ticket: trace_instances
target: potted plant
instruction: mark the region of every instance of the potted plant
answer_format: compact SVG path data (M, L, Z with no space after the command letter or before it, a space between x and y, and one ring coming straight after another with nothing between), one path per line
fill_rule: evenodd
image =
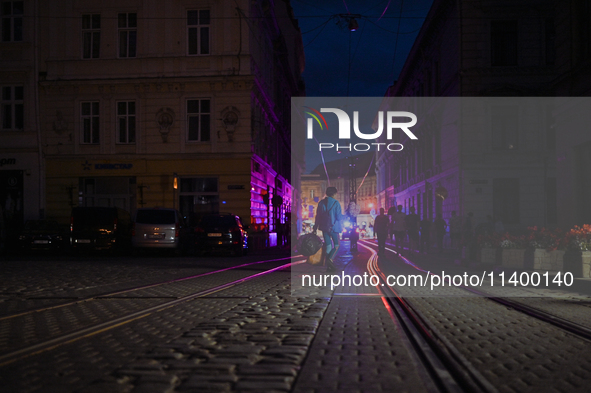
M503 267L521 269L525 267L526 240L525 236L517 236L506 233L500 237L500 246L502 250L501 258Z
M478 256L480 257L479 261L481 264L500 265L501 263L501 250L499 246L500 242L500 235L493 232L493 233L481 235L477 237L477 245L480 251Z
M576 226L567 233L563 241L565 245L566 251L564 257L564 267L566 271L570 271L576 277L591 277L591 225L586 224L581 227Z
M564 267L564 258L565 250L561 243L565 233L559 229L552 229L534 226L528 228L529 232L527 238L527 244L530 249L525 258L532 260L526 262L526 266L529 266L536 270L555 271L562 271Z

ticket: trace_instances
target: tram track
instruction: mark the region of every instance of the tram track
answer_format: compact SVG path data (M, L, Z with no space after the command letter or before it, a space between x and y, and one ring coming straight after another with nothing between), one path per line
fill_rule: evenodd
M378 257L374 248L360 242L361 246L369 250L372 254L367 263L367 268L370 273L379 277L381 283L375 287L381 295L383 303L396 325L400 326L405 335L407 341L423 366L433 385L437 387L438 391L452 393L475 392L492 393L498 390L475 369L467 359L442 335L428 322L415 307L387 284L386 275L378 266Z
M260 261L214 271L136 287L93 296L75 301L34 309L0 318L0 323L13 319L69 306L74 306L81 303L111 299L116 296L135 291L154 288L159 286L176 284L189 280L196 280L205 276L260 264L277 262L289 259L293 260L288 263L270 268L216 285L185 295L166 298L162 297L156 298L165 300L157 304L107 320L89 324L76 330L39 340L32 344L12 350L0 355L0 368L28 357L52 350L64 345L69 344L130 323L195 299L208 296L245 283L249 281L292 266L292 265L305 262L299 257L289 257L279 259ZM116 299L123 301L135 299L132 297L120 297ZM141 299L147 299L143 295Z
M525 304L507 297L501 297L481 290L461 285L463 286L454 286L457 288L471 293L515 310L536 319L552 325L586 340L591 341L591 328L587 327L553 314ZM389 250L405 260L409 260L395 251Z
M33 308L15 313L0 315L0 323L4 320L15 318L30 314L73 305L90 301L102 299L113 298L128 293L167 285L221 273L232 270L285 260L297 258L295 257L281 258L254 262L238 265L199 274L187 276L159 282L131 287L120 290L98 293L90 296L80 297L46 296L40 297L38 296L25 298L25 300L70 300L72 301L60 302L47 306ZM142 296L141 298L145 299L150 297Z
M586 391L586 386L577 373L589 357L583 348L587 348L589 340L589 328L585 318L569 319L569 315L556 310L556 305L545 308L542 303L539 309L517 299L473 288L448 286L441 296L434 296L419 287L390 287L386 284L377 290L392 299L383 299L386 306L395 309L400 307L433 350L446 365L452 365L448 370L463 391L536 391L530 389L559 389L560 381L569 381L572 391ZM426 274L437 274L422 268L421 262L403 257L406 270L396 272L398 277L416 275L417 269L423 278ZM378 267L377 255L367 265L368 272L379 276L382 284L387 276L383 270L390 272L382 259ZM432 373L436 366L429 365L415 343L412 349ZM440 391L454 391L442 383L436 372L433 377ZM378 245L373 242L365 242L364 246L375 253ZM547 297L559 301L546 292L540 294L540 299ZM563 372L564 366L577 372ZM568 359L578 359L572 364ZM513 354L507 358L507 352Z

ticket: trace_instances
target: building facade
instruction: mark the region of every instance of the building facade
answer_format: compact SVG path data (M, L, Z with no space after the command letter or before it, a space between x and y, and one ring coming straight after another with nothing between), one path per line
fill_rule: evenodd
M16 233L12 228L21 228L24 218L36 218L44 214L45 198L39 187L44 171L39 130L38 96L37 73L37 40L39 29L36 19L29 17L37 12L37 2L27 1L2 1L0 10L2 14L1 20L2 26L0 44L0 90L1 96L0 119L0 250L15 240Z
M441 99L425 100L426 104L421 113L439 120L421 124L419 140L410 140L403 135L404 151L394 154L383 152L377 154L377 182L378 204L385 208L403 204L406 213L413 206L421 217L432 219L439 214L447 220L453 210L463 216L473 212L473 225L485 221L488 215L502 221L508 230L521 230L531 225L557 225L555 144L549 127L542 126L519 129L501 125L495 129L494 110L476 117L468 100L456 101L451 110L441 110L443 97L544 97L552 94L551 86L557 75L556 9L554 1L537 1L523 0L511 2L463 0L435 0L397 81L387 90L386 97L437 97ZM521 117L521 125L529 120Z
M556 123L560 130L568 130L556 135L557 189L558 213L558 224L564 228L571 228L575 225L591 224L591 134L588 125L591 120L589 113L589 99L591 92L591 4L584 0L570 0L564 2L557 10L556 16L559 21L557 28L557 67L561 73L552 86L556 97L574 97L569 100L562 100L566 104L557 108Z
M208 212L231 212L238 215L255 230L268 233L271 246L291 207L292 191L290 167L289 106L291 95L303 95L303 50L300 31L288 1L146 1L132 0L95 2L71 1L26 2L37 6L34 23L43 33L34 37L36 54L27 60L38 89L37 117L25 116L39 122L28 126L33 133L38 132L42 159L39 189L44 200L39 203L46 217L67 222L72 206L115 206L133 212L137 207L176 207L188 220ZM36 146L36 138L27 138L21 131L21 138Z

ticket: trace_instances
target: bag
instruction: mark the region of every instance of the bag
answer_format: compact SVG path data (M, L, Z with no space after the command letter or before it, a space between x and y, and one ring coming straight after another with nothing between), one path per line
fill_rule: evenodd
M297 246L297 250L303 255L308 257L317 254L318 251L322 249L323 243L321 239L316 235L311 233L301 236L298 240Z
M323 260L324 248L325 247L321 247L314 255L309 256L306 262L309 264L313 265L317 265L321 264Z

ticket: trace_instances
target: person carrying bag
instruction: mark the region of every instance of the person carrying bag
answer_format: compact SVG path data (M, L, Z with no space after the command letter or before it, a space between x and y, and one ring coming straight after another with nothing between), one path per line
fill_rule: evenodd
M314 227L313 228L314 234L319 228L322 232L326 249L326 255L325 259L327 268L327 272L333 272L337 270L334 264L334 257L337 252L340 245L339 238L342 231L341 221L343 218L341 205L337 199L333 198L337 191L336 187L328 187L326 192L327 197L319 203Z

